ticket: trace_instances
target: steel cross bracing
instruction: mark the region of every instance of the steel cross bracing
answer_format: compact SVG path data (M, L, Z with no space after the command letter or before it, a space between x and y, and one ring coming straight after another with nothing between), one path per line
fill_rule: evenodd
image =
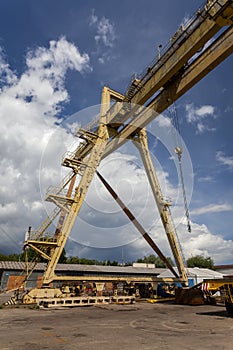
M62 183L59 188L47 193L47 199L55 203L57 207L53 212L26 242L24 246L29 246L48 259L48 266L44 276L44 285L55 279L60 279L54 272L56 265L64 247L94 175L101 160L129 140L140 141L139 149L158 208L182 281L187 284L187 278L178 243L171 222L167 205L163 199L154 168L147 154L147 142L144 127L158 115L193 86L232 53L233 47L233 34L232 30L233 0L209 0L203 8L198 10L194 17L181 27L170 40L170 44L157 60L150 65L142 76L132 81L128 92L124 95L107 87L103 87L100 116L87 126L86 130L79 130L77 134L83 141L73 153L67 154L63 160L62 165L70 167L72 171ZM47 241L50 252L48 256L46 248L46 240L41 241L41 238L46 237L46 230L60 212L59 226L53 239ZM201 52L195 60L193 56L202 49L209 39L213 38L224 26L228 27L213 42L209 47ZM63 193L67 186L78 174L81 180L73 192L74 182L68 192ZM110 107L111 100L116 102Z

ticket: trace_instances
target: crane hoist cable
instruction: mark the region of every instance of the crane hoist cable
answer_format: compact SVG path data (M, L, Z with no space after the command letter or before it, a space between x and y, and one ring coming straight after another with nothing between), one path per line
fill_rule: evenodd
M184 266L187 267L187 264L183 251L179 237L179 235L177 233L176 227L172 216L170 207L168 205L168 209L170 216L171 221L173 225L174 231L179 247L180 253L181 253L181 257L183 261Z
M184 181L182 165L181 157L182 155L182 150L180 147L176 147L175 150L176 153L178 157L178 161L180 174L182 189L183 198L184 202L185 213L187 222L187 226L188 232L191 232L191 224L189 212L187 200L185 188Z
M179 170L181 182L183 199L184 205L185 213L187 224L187 229L190 234L191 230L191 222L190 217L187 200L185 188L183 172L182 163L182 149L180 145L181 145L181 131L179 121L177 114L177 111L176 106L174 101L169 108L169 112L171 117L171 121L175 129L174 137L175 139L175 153L177 154L178 160Z

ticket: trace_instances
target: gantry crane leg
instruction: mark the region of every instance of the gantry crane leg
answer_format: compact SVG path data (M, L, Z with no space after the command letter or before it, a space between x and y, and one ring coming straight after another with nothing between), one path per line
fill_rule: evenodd
M98 129L97 133L97 137L87 160L85 168L79 184L76 188L72 203L69 212L66 217L61 231L58 235L57 242L43 278L43 284L47 285L54 279L55 275L55 268L58 262L59 258L68 238L77 216L80 210L96 170L102 158L102 156L109 138L108 129L106 124L107 116L107 112L110 107L110 97L108 89L104 87L102 92L101 109L101 115Z
M168 206L172 204L167 202L163 199L162 192L158 180L154 167L150 154L148 143L147 133L145 127L138 132L138 134L133 139L134 143L138 149L142 159L149 182L157 205L162 223L164 227L175 261L181 278L184 286L188 286L188 278L185 269L184 262L182 258L182 253L172 224L170 215L168 210Z

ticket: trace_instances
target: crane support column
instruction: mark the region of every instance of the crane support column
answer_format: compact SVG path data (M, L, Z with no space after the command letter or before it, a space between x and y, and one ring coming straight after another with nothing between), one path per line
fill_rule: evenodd
M55 277L55 269L63 249L65 245L81 207L84 200L93 177L100 162L109 138L108 130L106 123L106 114L110 106L110 98L108 90L105 86L102 91L101 110L101 115L98 129L94 143L88 158L86 162L86 166L79 184L75 189L75 192L69 212L66 217L61 231L57 239L57 243L44 275L43 282L44 285L48 285Z
M178 241L176 237L175 231L172 225L171 220L168 209L168 206L171 204L163 200L162 192L157 178L157 177L150 154L148 146L148 141L145 127L138 132L137 138L133 139L134 143L138 149L140 153L147 175L154 197L158 208L162 223L164 227L175 261L181 278L184 286L188 286L188 278L185 269L184 263L182 257L182 253Z

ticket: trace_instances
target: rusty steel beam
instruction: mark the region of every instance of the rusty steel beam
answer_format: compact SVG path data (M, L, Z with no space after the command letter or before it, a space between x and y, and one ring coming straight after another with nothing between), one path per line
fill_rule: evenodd
M103 184L115 200L132 223L137 229L143 237L155 252L170 270L173 274L175 277L179 278L178 274L176 272L173 267L170 263L153 240L138 221L134 215L132 213L126 206L119 197L110 185L97 170L96 173L99 178Z

